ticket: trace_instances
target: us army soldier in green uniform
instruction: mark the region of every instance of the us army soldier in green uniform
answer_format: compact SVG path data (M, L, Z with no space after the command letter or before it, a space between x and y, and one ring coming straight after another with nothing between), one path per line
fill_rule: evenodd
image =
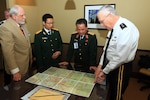
M75 70L80 71L87 72L91 71L88 69L93 66L96 66L97 49L97 42L96 35L90 32L88 32L87 23L87 21L86 20L81 18L76 21L76 24L77 32L73 33L71 36L70 44L68 49L66 61L64 62L58 63L61 65L69 65L70 62L73 56L74 56L74 66Z
M42 18L43 23L43 27L44 26L42 30L38 31L35 35L34 41L35 53L37 64L37 70L38 72L42 72L52 66L55 67L59 67L58 62L59 64L59 56L61 55L62 49L62 40L60 34L58 30L53 28L54 20L52 15L50 14L44 14Z

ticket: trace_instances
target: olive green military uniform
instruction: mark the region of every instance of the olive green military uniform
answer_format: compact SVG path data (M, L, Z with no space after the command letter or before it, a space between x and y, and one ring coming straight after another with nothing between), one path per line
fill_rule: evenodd
M78 35L80 34L76 33L72 34L71 37L70 43L67 56L67 63L68 61L69 63L74 55L75 70L86 72L89 72L89 67L92 66L96 66L96 62L97 50L97 42L96 35L92 33L88 32L82 37Z
M53 52L54 54L57 50L58 51L62 52L62 41L59 31L55 29L51 29L51 33L49 36L47 32L46 34L46 31L43 29L44 30L41 30L35 34L34 44L35 50L35 54L37 62L38 68L37 68L39 72L41 72L45 70L51 66L58 67L59 59L60 58L54 59L52 59Z

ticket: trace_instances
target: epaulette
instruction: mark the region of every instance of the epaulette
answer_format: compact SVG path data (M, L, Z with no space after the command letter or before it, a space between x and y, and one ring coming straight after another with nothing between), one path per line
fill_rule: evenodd
M76 31L71 34L74 34L79 33Z
M88 34L92 35L96 35L94 33L90 32L88 32Z
M51 28L54 30L58 31L58 29L56 28Z
M41 30L40 30L35 33L38 34L43 31Z
M120 26L122 30L127 27L124 23L121 23Z

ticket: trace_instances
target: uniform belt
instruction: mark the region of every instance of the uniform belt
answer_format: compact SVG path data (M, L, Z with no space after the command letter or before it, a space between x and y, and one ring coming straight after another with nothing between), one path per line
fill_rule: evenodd
M85 65L77 64L75 64L74 67L76 71L87 72L89 71L89 66Z
M78 68L82 68L83 66L84 65L75 64L74 66Z

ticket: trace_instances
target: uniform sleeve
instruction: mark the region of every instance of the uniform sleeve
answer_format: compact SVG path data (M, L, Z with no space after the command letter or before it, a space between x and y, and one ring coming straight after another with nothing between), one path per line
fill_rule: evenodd
M38 67L42 67L43 65L42 57L41 50L42 49L41 46L41 38L42 38L39 34L35 34L34 41L35 54L37 62Z
M90 45L89 48L90 52L89 50L90 54L90 66L96 66L96 62L97 54L97 40L96 35L93 35L91 39Z

